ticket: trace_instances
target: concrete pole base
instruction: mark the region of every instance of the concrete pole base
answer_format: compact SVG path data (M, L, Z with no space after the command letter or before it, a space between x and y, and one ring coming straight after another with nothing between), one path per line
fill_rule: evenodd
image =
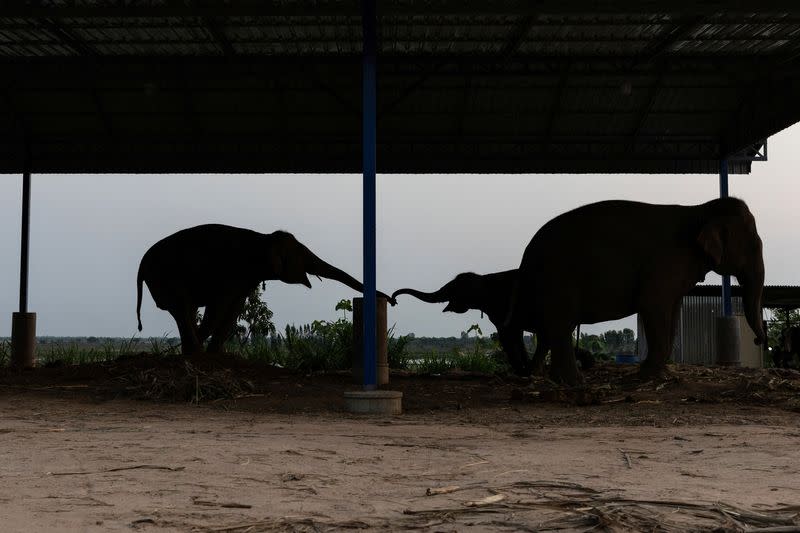
M376 365L377 379L377 385L386 385L389 381L388 348L387 309L387 300L381 297L377 297L376 336L376 353L377 361ZM352 372L354 383L364 384L363 335L363 297L354 297L353 302L353 356Z
M397 415L402 413L402 392L397 391L377 390L371 390L367 391L348 391L344 392L344 397L347 410L352 413L371 414Z
M19 369L34 368L35 364L36 328L36 313L28 313L14 312L12 316L12 334L10 367Z
M741 366L740 358L741 346L741 339L739 323L735 316L720 316L715 319L717 352L716 357L716 364L720 366Z

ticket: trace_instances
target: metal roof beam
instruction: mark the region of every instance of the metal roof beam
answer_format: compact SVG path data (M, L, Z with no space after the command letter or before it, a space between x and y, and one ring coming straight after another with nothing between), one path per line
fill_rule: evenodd
M230 41L225 34L223 30L215 18L207 17L202 18L205 27L226 57L232 57L236 55L236 51Z
M653 39L645 36L624 37L594 36L571 37L549 36L528 36L513 43L500 37L494 38L454 37L444 34L439 37L426 39L422 41L410 37L390 43L394 47L402 49L407 46L417 46L423 43L435 48L443 48L455 43L473 45L480 57L495 57L494 53L479 50L484 47L500 47L497 57L505 58L514 55L523 42L540 45L583 45L587 47L615 45L622 47L647 45L640 62L650 60L663 53L671 46L680 41L702 44L707 47L717 44L740 43L750 43L769 44L792 40L788 37L770 36L700 36L689 39L687 35L676 36L662 48L653 46ZM240 45L258 45L263 46L286 45L303 48L325 46L331 49L344 45L350 47L357 44L358 40L333 38L327 39L310 37L293 39L265 38L257 37L237 38L236 43ZM202 37L187 38L178 41L168 36L143 40L129 40L121 41L112 37L93 39L93 45L110 46L156 46L177 49L188 46L208 45L209 41ZM200 26L210 34L222 51L229 55L236 55L235 50L217 22L209 21L208 25ZM11 45L18 49L28 47L47 46L53 44L52 40L41 36L16 37ZM615 57L613 51L593 57ZM728 52L728 55L750 55L749 50L742 53ZM539 57L533 52L522 57ZM103 32L107 28L97 28Z
M569 65L561 72L554 96L550 106L549 105L547 116L545 122L545 142L547 143L551 142L553 128L561 107L561 102L564 89L566 85L569 74Z
M11 127L12 138L21 137L27 137L27 122L25 118L17 108L14 101L14 88L11 81L3 90L3 98Z
M401 90L400 94L379 109L376 116L386 115L390 114L396 110L399 105L411 96L439 71L447 65L447 61L443 61L434 66L431 70L425 72Z
M210 35L220 49L224 56L231 57L237 55L235 50L217 21L217 17L205 15L200 17L200 21L203 27ZM186 0L186 4L197 10L197 2L194 0ZM171 3L180 6L176 1ZM147 41L148 44L152 44L152 41ZM204 41L198 44L205 44ZM185 41L181 41L182 45ZM124 3L125 0L120 0Z
M360 2L353 0L316 4L312 10L302 2L285 3L251 0L229 3L198 1L191 5L147 1L128 6L118 3L98 3L73 0L69 3L55 6L44 0L29 2L18 0L6 0L3 4L4 16L11 17L137 18L146 17L242 16L315 18L334 16L358 17L360 13ZM698 2L691 0L674 0L667 5L663 1L655 0L598 1L568 2L557 0L542 0L535 2L516 0L496 0L492 2L459 0L439 0L441 1L390 3L381 6L379 17L400 15L481 16L554 14L642 14L665 15L731 13L752 14L754 9L751 1L709 0ZM758 11L782 13L786 11L786 2L779 0L761 0Z
M635 13L624 17L600 18L595 14L589 17L578 18L567 15L543 15L535 18L530 25L531 29L557 26L603 28L613 27L650 26L675 26L674 20L668 16L641 15ZM127 17L97 20L95 18L77 19L69 19L69 26L71 30L103 29L110 30L147 28L152 30L175 29L175 20L160 17L131 19ZM451 19L436 15L426 18L415 17L415 28L446 28L455 26L470 28L484 28L488 25L500 26L505 15L496 16L494 21L479 17L460 18L455 22ZM763 25L784 25L788 26L800 24L800 17L793 13L755 13L747 17L747 23ZM34 20L38 17L5 18L2 23L2 28L8 30L30 30L30 20ZM742 15L722 13L713 13L708 20L711 24L742 24ZM226 26L240 28L253 26L253 22L244 17L218 15L225 19ZM204 21L195 15L185 17L180 23L180 28L204 28ZM358 19L334 19L327 26L346 28L358 26ZM279 24L271 22L269 17L261 17L261 26L271 27ZM387 16L382 19L391 23L402 22L402 16L393 17ZM317 16L316 12L307 16Z
M52 34L60 41L69 47L80 56L87 58L93 58L98 56L96 50L88 44L84 42L70 31L64 28L58 23L52 19L44 18L36 21L43 27Z
M537 19L535 16L529 15L522 18L515 26L507 40L501 49L499 55L502 61L503 60L517 53L521 45L527 38L533 25Z
M536 16L525 16L516 24L514 29L500 50L497 63L502 64L509 58L515 54L528 35L532 27L536 20ZM384 107L381 111L382 114L387 114L396 109L399 104L409 97L429 79L449 63L445 61L440 63L430 71L424 74L417 80L401 91L401 94ZM458 129L461 130L463 126L463 119L460 120ZM471 82L471 77L468 75Z
M95 87L91 87L90 92L93 104L95 107L96 113L102 125L106 135L110 137L113 136L113 131L110 119L105 109L100 95Z
M630 136L612 134L604 135L562 136L554 135L549 138L544 135L506 135L473 134L465 136L465 142L486 146L493 145L523 145L528 146L554 144L567 146L572 145L593 145L616 146L622 151L630 146ZM84 142L95 144L116 144L127 145L131 143L143 146L179 143L186 143L185 133L181 131L145 135L120 131L112 140L102 133L82 135L77 142L73 135L61 134L37 134L37 139L41 144ZM203 132L203 138L213 143L228 142L238 144L258 143L266 141L271 144L303 144L314 141L318 138L312 134L292 133L277 129L243 133L219 132L212 130ZM672 147L681 146L714 146L717 140L715 136L684 135L643 135L638 138L637 146L657 147L661 144ZM381 144L390 145L398 144L407 145L453 145L452 137L448 135L428 135L409 132L405 134L396 134L385 136ZM332 134L326 137L329 145L338 144L360 143L360 130L347 134ZM1 144L12 142L15 136L4 133L0 135Z
M649 90L644 104L638 112L634 129L631 133L631 137L635 140L640 134L647 118L652 112L653 107L656 101L665 76L665 69L662 65L657 78Z
M800 78L785 78L785 73L781 72L758 80L749 90L744 91L739 110L721 133L725 155L733 155L749 147L755 139L762 139L795 123L800 121L800 102L797 97L800 92Z
M534 66L542 70L551 70L553 64L575 63L576 72L614 69L632 74L646 72L653 68L644 64L634 72L630 72L632 63L641 60L641 55L532 54L528 55L517 55L500 64L497 53L473 54L413 54L383 53L381 57L382 70L408 69L416 73L432 71L439 65L444 65L439 69L447 73L444 67L470 72L492 74L506 72L528 73ZM301 53L271 56L247 54L238 54L234 59L220 56L193 56L119 55L97 56L91 63L111 69L126 70L131 67L145 66L170 71L175 64L206 69L219 67L240 68L256 71L281 67L303 73L311 63L329 67L357 64L358 54ZM777 53L768 54L738 55L714 54L690 54L672 55L662 58L672 65L698 70L701 66L711 72L722 67L741 68L764 67L765 58L785 61L791 57ZM51 66L65 70L87 61L83 57L0 57L0 67L33 69ZM792 56L798 50L791 49Z
M464 139L464 123L467 116L472 116L473 114L469 113L469 104L472 92L472 76L467 76L465 79L465 84L462 95L462 101L460 105L460 112L457 113L457 135L459 140Z
M314 72L312 74L312 80L315 86L330 96L342 106L342 108L352 115L360 117L361 115L361 110L354 103L347 99L333 86L324 81L318 73Z
M194 101L191 88L188 82L188 76L184 76L181 88L183 104L183 114L187 127L189 138L195 141L203 136L203 127L198 120L198 115ZM163 115L159 112L159 116Z
M80 56L90 61L81 67L82 79L85 86L84 90L88 90L90 97L95 108L95 112L107 136L112 136L113 132L110 120L105 110L96 85L88 80L91 75L90 71L94 70L91 66L98 56L97 52L93 47L86 43L69 30L64 28L60 23L50 19L42 19L37 21L48 31L57 37L60 41L68 46Z
M695 31L702 22L703 17L694 17L693 19L679 23L672 28L664 32L664 34L657 39L652 41L641 54L639 58L634 64L648 63L667 53L674 44L685 39Z

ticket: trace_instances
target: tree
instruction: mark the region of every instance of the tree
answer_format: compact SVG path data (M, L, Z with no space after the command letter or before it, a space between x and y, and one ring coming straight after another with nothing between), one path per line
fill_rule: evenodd
M618 330L611 330L607 331L602 335L602 339L605 344L608 351L612 353L634 351L636 342L635 335L632 329L626 328L620 331Z
M262 292L263 284L256 287L246 299L244 307L238 318L233 335L238 338L240 343L244 344L258 338L265 338L270 336L274 336L277 332L274 323L272 322L273 312L269 309L267 304L262 298L263 290Z
M607 351L606 343L600 335L581 333L580 345L581 347L594 353L603 353Z
M773 318L768 323L767 329L768 343L768 347L783 349L782 340L782 335L785 330L792 326L800 326L800 311L793 309L774 309L772 312Z

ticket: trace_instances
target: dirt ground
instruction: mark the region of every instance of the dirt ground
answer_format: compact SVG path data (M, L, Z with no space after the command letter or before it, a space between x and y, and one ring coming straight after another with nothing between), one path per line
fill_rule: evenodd
M789 370L674 368L670 379L640 383L632 367L605 365L586 373L586 386L563 390L552 383L456 373L444 376L392 375L391 388L405 393L402 416L357 416L344 412L342 391L358 389L347 374L300 376L240 361L160 359L138 356L115 363L0 373L0 505L3 531L211 531L226 532L378 530L387 531L800 531L800 373Z

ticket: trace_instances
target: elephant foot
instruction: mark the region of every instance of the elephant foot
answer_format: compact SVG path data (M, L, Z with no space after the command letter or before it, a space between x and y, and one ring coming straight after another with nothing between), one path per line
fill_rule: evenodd
M640 379L647 381L654 380L661 380L668 379L672 376L668 371L665 364L657 364L653 363L649 364L647 359L640 367L638 375L639 374Z
M550 379L554 382L571 386L576 386L584 383L582 374L575 367L569 368L563 368L551 367L550 372Z
M512 372L517 376L524 378L528 378L531 376L532 372L531 366L528 364L516 364L512 366Z
M181 354L187 356L195 356L204 354L205 350L200 346L187 346L181 345Z
M595 366L595 362L594 355L590 352L583 350L579 351L576 351L576 359L580 362L581 370L587 370L592 368Z
M534 363L531 368L531 375L539 377L546 377L546 366L543 361L541 364Z

